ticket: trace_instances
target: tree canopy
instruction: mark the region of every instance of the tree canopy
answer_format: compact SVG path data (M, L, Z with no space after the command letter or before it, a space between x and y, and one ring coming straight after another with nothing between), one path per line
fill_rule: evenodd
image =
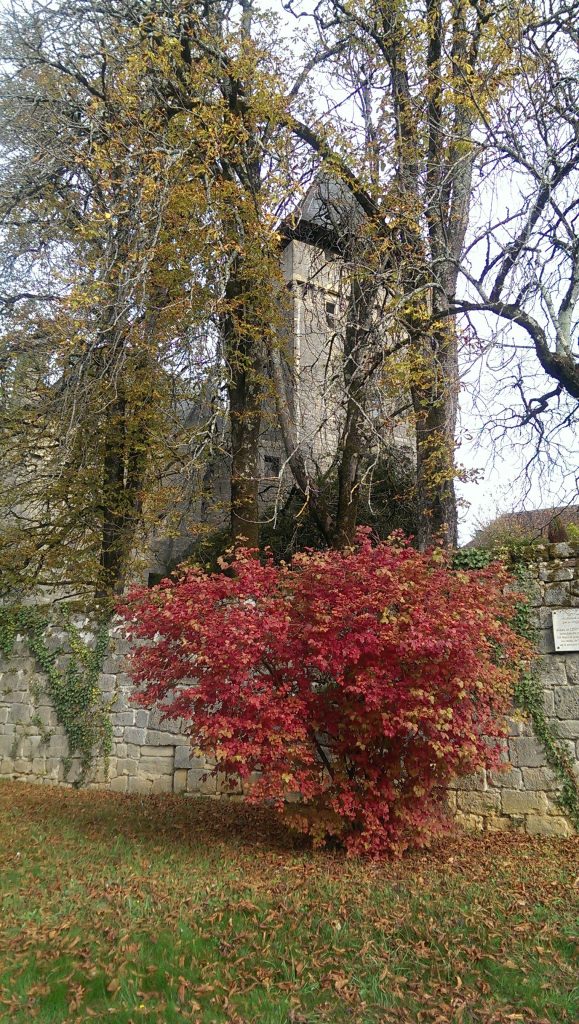
M0 454L5 480L1 558L5 589L60 585L106 598L123 587L131 561L149 533L206 486L207 458L224 458L230 471L230 537L260 542L259 457L264 432L278 431L295 492L327 545L348 546L355 533L368 468L386 453L385 421L404 420L414 452L418 544L426 548L436 536L456 543L457 412L462 362L494 350L519 399L509 425L532 428L541 447L548 415L554 429L573 422L579 396L577 346L579 286L576 4L560 0L491 4L484 0L362 1L323 0L313 8L294 0L263 10L249 0L104 0L11 3L3 14L0 125L2 256L0 267ZM294 401L299 371L287 342L288 297L280 267L281 226L320 173L346 187L362 216L341 225L337 242L343 297L327 345L336 405L337 440L328 475L336 491L329 497L303 444ZM524 358L511 357L522 331L529 340ZM549 383L539 391L531 357ZM482 338L482 316L492 317L492 335ZM376 414L380 394L388 396L387 411ZM339 336L339 360L329 357Z

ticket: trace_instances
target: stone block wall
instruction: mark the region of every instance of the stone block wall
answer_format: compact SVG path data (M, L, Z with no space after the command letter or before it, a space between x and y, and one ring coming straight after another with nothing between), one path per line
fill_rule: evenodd
M102 764L98 764L87 785L131 793L155 793L166 792L231 796L225 778L213 772L211 762L191 756L188 739L175 723L161 723L158 712L141 709L130 702L131 685L123 667L128 645L113 629L110 648L98 684L112 720L113 744L107 779ZM567 835L573 832L556 799L562 783L547 764L544 751L523 714L513 713L503 751L505 772L485 772L475 777L458 780L448 789L448 803L458 822L469 828L491 830L520 829L532 834ZM54 785L72 783L78 777L79 763L74 761L65 779L64 760L68 753L67 737L46 694L46 680L38 671L24 637L19 637L9 659L0 654L0 777ZM545 712L557 734L567 746L579 777L579 652L555 653L550 613L556 608L579 607L579 545L557 544L541 549L541 560L531 566L533 611L538 631L541 652L536 668L542 687ZM65 634L54 631L50 641L56 647L63 644Z
M504 744L503 755L506 771L488 772L454 782L448 794L449 804L457 820L468 828L493 831L518 829L532 834L569 835L574 831L557 801L557 794L562 788L562 782L548 765L543 746L534 735L530 722L520 713L508 721L509 734ZM540 654L534 668L542 689L545 715L554 732L567 747L579 779L579 652L556 652L552 626L552 611L563 608L579 608L579 544L548 544L537 551L538 562L529 564L530 594L533 624L537 633Z
M99 680L102 700L111 716L113 743L106 778L103 764L97 760L87 783L91 788L108 788L116 792L143 793L181 792L216 794L225 783L218 775L209 774L213 766L204 759L191 757L188 737L178 729L178 723L161 722L159 712L139 708L130 701L132 687L124 668L128 644L113 629L110 647ZM25 637L19 636L9 659L0 654L0 777L52 785L72 783L78 778L80 767L79 758L72 758L70 770L65 773L65 760L68 754L67 736L46 693L46 678L37 671L35 660L30 655ZM48 643L55 648L66 644L66 635L54 629ZM90 633L84 637L90 642Z

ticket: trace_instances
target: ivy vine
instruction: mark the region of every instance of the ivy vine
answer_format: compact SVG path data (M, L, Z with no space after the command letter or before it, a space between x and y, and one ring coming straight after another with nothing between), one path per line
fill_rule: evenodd
M544 710L543 689L535 669L532 665L529 670L522 674L515 687L514 696L515 702L529 717L535 735L543 747L548 765L555 773L563 786L557 796L557 801L575 828L579 831L579 785L568 749L557 733L555 727L547 718ZM528 564L536 560L537 554L531 545L521 543L498 550L476 549L466 549L456 552L453 562L454 568L469 569L482 569L492 561L500 558L507 563L524 595L529 595L534 580ZM516 604L513 625L519 634L526 638L536 647L537 643L537 634L531 610L527 597Z
M8 657L12 653L16 636L20 633L25 635L30 650L47 681L47 693L55 710L58 722L63 726L67 737L69 753L64 762L65 777L69 774L74 756L79 756L80 772L73 785L79 787L84 783L97 755L103 756L106 775L112 747L112 725L108 708L103 702L98 680L108 648L109 636L108 621L102 621L97 627L94 646L90 646L83 641L80 631L67 614L63 612L62 625L67 635L69 650L50 650L46 642L46 633L52 623L36 607L13 606L0 607L0 650ZM65 668L59 669L58 658L67 655Z
M557 795L557 801L574 826L579 832L579 786L574 770L574 766L567 747L557 734L555 728L548 720L544 712L543 689L533 666L522 674L515 688L515 701L527 714L531 721L534 733L543 746L547 762L562 783L562 789ZM536 646L537 640L536 630L528 601L524 600L516 605L514 624L516 630ZM527 565L519 563L513 566L513 572L523 593L528 594L532 584L532 578Z

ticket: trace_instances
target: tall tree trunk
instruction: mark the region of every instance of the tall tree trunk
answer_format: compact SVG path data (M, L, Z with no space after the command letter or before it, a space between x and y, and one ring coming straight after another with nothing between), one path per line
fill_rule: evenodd
M121 589L123 574L122 564L123 560L122 543L123 528L124 524L126 423L126 399L121 391L108 411L104 445L102 491L102 500L103 504L99 562L100 566L95 597L100 601L105 601Z
M247 307L251 293L242 277L233 273L226 287L227 310L221 321L221 330L229 375L228 385L231 443L231 501L230 526L232 543L242 543L251 548L259 545L259 449L264 387L265 361L263 340L257 336L258 324L254 328L251 312Z
M415 419L416 445L416 478L418 517L417 543L422 551L436 542L454 546L457 541L457 515L454 483L455 473L454 458L458 387L458 366L456 334L452 323L428 336L413 340L414 345L422 354L422 363L411 389Z
M114 596L120 594L124 588L129 561L142 511L142 491L144 483L146 460L144 440L137 438L127 447L125 443L126 437L125 402L120 399L115 405L108 427L103 464L103 506L100 551L100 566L95 594L97 601L110 602Z
M369 382L380 361L384 339L379 339L378 346L372 343L372 316L376 300L376 286L374 281L354 277L352 282L344 343L344 379L346 399L346 408L338 475L338 499L336 520L333 536L333 546L340 548L350 545L354 540L358 517L360 486L360 466L364 443L362 428L367 406Z
M261 420L262 394L257 377L261 369L260 362L253 361L245 368L236 367L230 369L229 398L231 429L231 538L233 543L241 542L250 547L257 547L259 543L259 505L258 500L259 478L259 443ZM237 352L236 361L240 358Z
M124 589L130 558L142 513L142 495L146 477L148 432L146 426L148 419L147 407L151 404L149 392L151 378L147 371L147 362L144 356L140 366L133 369L140 379L132 382L136 390L131 405L128 401L123 383L119 383L116 398L108 410L105 431L102 486L102 520L99 562L100 566L95 594L96 600L107 603ZM140 389L141 399L137 397Z

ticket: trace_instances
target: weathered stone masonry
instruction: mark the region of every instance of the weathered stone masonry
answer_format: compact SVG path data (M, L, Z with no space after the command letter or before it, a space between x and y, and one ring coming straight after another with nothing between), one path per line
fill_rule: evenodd
M496 831L518 829L532 834L569 835L573 830L556 799L562 783L547 763L543 747L534 735L529 721L516 712L509 722L509 735L505 744L504 757L509 769L503 772L489 772L457 781L449 792L449 803L458 821L470 828ZM567 746L579 779L579 652L556 653L552 625L552 611L563 608L577 608L579 613L579 544L550 544L538 550L539 561L528 566L532 581L530 597L540 653L535 669L542 688L545 714L555 733Z
M99 683L103 699L109 705L113 731L113 745L107 780L102 765L96 764L89 786L131 793L167 792L216 795L226 791L225 779L210 773L212 765L190 755L188 739L170 723L162 723L157 712L137 708L130 701L131 685L123 667L128 646L116 630L112 632L110 652L105 661ZM493 830L516 829L551 835L566 835L573 831L555 799L561 783L547 765L544 752L523 715L513 715L504 754L509 768L504 772L490 772L456 782L449 791L449 803L459 822L470 828ZM0 777L54 785L66 782L63 761L68 753L67 739L46 694L45 682L29 652L25 638L19 637L9 660L0 655ZM559 544L540 549L541 561L530 566L533 582L531 601L537 623L541 654L537 666L543 692L545 713L568 748L579 776L579 652L555 653L550 614L554 608L579 608L579 545ZM64 635L55 631L50 641L57 646L63 642ZM79 766L74 763L66 781L73 782Z
M109 653L104 662L99 684L103 701L109 710L112 722L113 744L106 778L103 762L97 760L88 784L92 788L106 788L119 792L139 793L184 792L215 795L223 782L212 774L205 778L213 766L205 761L191 756L188 738L176 729L176 723L161 722L159 712L138 708L130 699L132 687L124 669L128 643L120 637L118 628L112 631ZM72 768L65 774L64 760L69 752L67 738L46 693L45 679L39 674L24 637L18 637L9 660L0 654L0 777L47 784L72 784L79 775L79 758L72 758ZM48 643L55 648L66 644L66 633L53 630Z

